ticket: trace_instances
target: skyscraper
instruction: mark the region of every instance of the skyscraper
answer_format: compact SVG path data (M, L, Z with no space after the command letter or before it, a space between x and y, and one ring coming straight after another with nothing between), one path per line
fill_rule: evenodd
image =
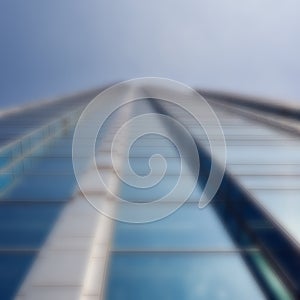
M211 116L206 114L202 104L196 105L192 111L210 131L209 138L205 129L199 126L191 114L170 103L149 98L139 99L118 109L106 121L97 139L95 150L96 169L83 152L92 137L88 128L80 139L83 154L76 157L85 193L78 187L72 164L72 147L74 131L79 118L86 106L102 89L99 89L6 112L1 115L1 137L0 160L1 175L0 230L0 299L125 299L292 299L300 296L299 251L300 226L299 219L300 172L299 109L229 94L202 92L220 121L226 142L227 158L225 173L217 193L205 208L199 209L198 202L209 178L212 164L216 161L217 171L221 173L222 144ZM178 121L189 131L196 145L200 168L196 179L197 183L185 203L180 205L186 189L195 179L190 172L194 163L182 131L162 120L160 116L167 116ZM123 174L116 174L111 158L111 145L119 129L129 120L144 114L151 116L140 123L139 129L148 133L136 140L128 150L127 141L136 134L137 127L130 125L117 141L116 162L121 165ZM124 161L125 151L129 151L129 167L142 178L152 172L157 182L141 189L117 179L122 175L138 184ZM171 201L144 208L132 209L132 203L141 204L153 203L168 193L178 182L178 173L182 173L183 187L172 194ZM163 218L140 223L140 219L166 211L177 203L179 208ZM126 202L120 204L107 189L106 185ZM168 132L171 139L155 134L156 130ZM103 185L97 179L98 171L102 171ZM134 219L137 223L127 223L128 219ZM179 154L180 145L185 152ZM211 152L211 143L216 146Z

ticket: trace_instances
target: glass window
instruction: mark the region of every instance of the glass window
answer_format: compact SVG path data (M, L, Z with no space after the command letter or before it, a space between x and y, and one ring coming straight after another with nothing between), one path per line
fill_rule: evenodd
M106 299L110 300L121 299L141 299L145 300L162 299L191 299L212 299L210 300L233 299L265 299L262 293L238 254L230 253L195 253L191 254L183 253L116 253L112 255L106 293Z
M113 245L114 249L204 249L233 249L234 245L211 207L207 207L204 209L199 209L197 204L184 204L172 214L160 220L154 222L141 224L133 224L117 222L115 226L114 240ZM134 212L124 204L119 209L120 213L123 217ZM152 209L160 209L160 205L158 207Z
M67 201L74 191L76 180L74 175L57 174L55 175L27 175L21 178L19 182L11 189L4 194L1 198L4 200L15 201L56 201L58 200L63 201Z
M1 253L0 256L0 294L2 299L13 299L16 289L21 284L23 279L25 276L28 269L32 262L34 257L34 253L29 253L23 252L25 253Z
M64 204L43 204L35 203L14 204L2 203L0 206L0 247L9 248L18 248L23 249L40 247L42 244L47 234L51 228L58 214L62 208Z
M251 191L259 202L264 206L266 210L270 212L273 217L288 231L291 236L297 240L300 246L300 209L299 190L289 189L291 190L251 190Z

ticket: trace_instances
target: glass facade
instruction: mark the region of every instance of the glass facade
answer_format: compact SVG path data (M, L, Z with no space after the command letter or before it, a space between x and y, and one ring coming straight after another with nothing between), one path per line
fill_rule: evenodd
M300 148L299 135L285 127L296 128L297 123L286 115L275 124L275 112L267 114L258 109L223 101L212 96L207 98L221 122L227 145L227 157L226 172L221 186L212 203L203 209L199 209L198 204L207 176L207 169L211 161L209 142L203 128L199 128L191 116L175 106L151 99L140 100L130 105L130 117L145 113L157 113L171 116L180 121L191 133L197 144L201 168L196 186L185 203L174 212L161 220L139 224L114 221L98 213L84 198L78 188L72 165L72 141L76 123L84 107L99 91L91 92L19 110L2 116L0 120L0 280L0 299L9 299L129 299L296 299L299 291L299 241L300 237L299 208ZM149 166L149 157L156 154L164 157L166 168L163 178L154 186L141 189L122 183L115 186L115 192L129 203L117 204L97 182L95 175L97 171L90 167L86 157L80 158L86 189L93 197L95 203L109 207L117 218L126 219L137 213L145 216L155 214L155 210L166 211L175 203L180 203L186 192L183 187L169 201L152 207L133 210L130 203L150 203L159 199L177 184L179 173L184 165L183 180L187 188L193 179L189 170L190 165L189 154L181 155L172 141L155 134L147 134L135 142L130 149L129 156L130 167L140 176L146 176L152 168L155 177L160 178L161 161L154 159ZM110 159L109 147L120 124L126 120L125 106L105 124L105 130L98 139L96 161L98 169L102 169L109 179L115 176ZM154 116L143 124L144 128L162 128L167 126ZM211 121L203 112L200 103L193 113L198 114L202 121L214 131ZM123 176L134 182L129 169L124 163ZM83 148L90 137L86 136L81 138ZM131 128L127 134L134 135L135 128ZM172 136L174 129L166 128Z
M33 261L38 254L55 223L66 202L72 197L76 181L73 172L71 152L73 130L83 105L91 97L84 95L80 98L74 97L55 101L18 110L3 115L0 120L1 125L0 172L0 193L1 197L0 206L0 299L11 299L28 273Z

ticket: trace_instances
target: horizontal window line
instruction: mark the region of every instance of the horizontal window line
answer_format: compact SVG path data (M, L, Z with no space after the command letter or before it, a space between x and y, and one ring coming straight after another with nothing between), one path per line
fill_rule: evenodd
M1 248L0 246L0 254L18 253L34 253L40 251L40 248Z
M261 251L257 248L254 247L250 248L238 248L228 249L224 248L224 249L220 248L192 249L178 249L174 248L156 249L111 249L111 253L141 253L141 254L145 253L149 254L154 253L163 253L161 254L168 253L179 253L177 254L184 253L193 253L197 254L206 253L233 253L254 252L259 252Z

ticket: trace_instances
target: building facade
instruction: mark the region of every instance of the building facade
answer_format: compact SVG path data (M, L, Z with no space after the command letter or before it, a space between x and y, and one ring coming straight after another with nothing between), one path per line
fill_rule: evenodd
M75 178L72 162L72 147L74 131L78 120L85 107L101 90L99 89L3 113L0 117L1 128L0 155L1 184L0 219L0 299L228 299L296 299L300 297L300 258L299 254L300 226L300 135L299 109L233 95L202 92L220 121L226 142L227 156L225 173L217 193L209 205L199 210L198 202L207 181L213 160L222 160L221 145L210 117L205 114L200 102L193 111L211 131L210 138L189 113L170 103L152 99L141 99L119 109L106 121L96 144L96 168L90 162L91 157L77 157L85 192L91 201L87 201ZM195 178L188 172L194 166L188 151L183 155L179 153L177 146L167 138L150 132L131 145L129 156L130 167L141 176L146 176L152 170L159 179L161 172L161 160L148 160L158 154L163 157L166 164L163 178L154 185L140 189L119 181L111 161L111 145L118 130L126 121L142 114L152 115L141 123L139 130L166 130L177 144L186 145L180 131L161 121L159 116L164 115L179 121L191 134L196 144L200 167L196 185L185 203L172 213L160 220L138 224L119 221L163 211L182 200L184 189L177 191L168 203L159 203L155 206L133 210L130 203L149 203L161 198L178 182L177 174L184 170L182 179L187 187ZM118 141L118 161L123 167L122 176L130 179L131 173L123 162L128 140L138 129L132 125ZM120 204L96 178L100 170L112 191L127 202ZM91 137L88 129L80 141L83 149ZM216 146L213 158L209 145L213 139ZM115 218L99 213L95 207L108 213Z

